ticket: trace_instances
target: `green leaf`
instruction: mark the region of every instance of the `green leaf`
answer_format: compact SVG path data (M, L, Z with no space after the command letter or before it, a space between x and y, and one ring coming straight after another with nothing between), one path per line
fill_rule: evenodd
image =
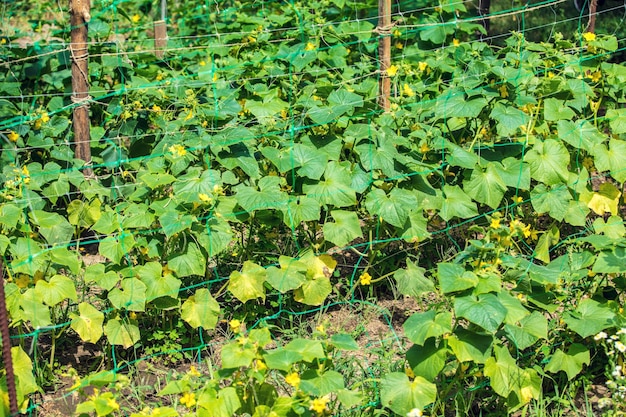
M494 167L499 174L503 182L507 187L511 187L516 189L529 190L531 181L530 172L530 166L520 159L512 157L502 159L502 166L499 164L495 164Z
M589 351L584 345L574 343L570 346L566 353L562 350L558 349L553 353L549 363L545 366L545 370L553 373L557 373L560 371L564 371L567 375L569 380L573 380L582 370L584 365L590 365L590 355Z
M338 207L346 207L356 205L356 194L351 185L352 180L349 171L337 162L331 161L326 168L324 175L324 179L312 185L304 184L303 190L306 195L315 199L321 204Z
M48 326L52 324L50 316L50 311L48 307L42 303L42 300L39 294L32 287L22 294L20 300L20 304L22 311L20 315L22 320L31 322L32 327L36 328Z
M264 268L250 261L245 261L241 272L237 271L233 271L230 276L228 287L228 289L237 299L243 303L253 299L260 298L265 300L265 292L264 283L267 277L267 273Z
M623 237L626 233L626 229L624 226L624 221L621 217L615 216L610 216L606 222L600 217L595 219L593 223L593 227L596 234L603 234L613 239L618 239Z
M434 310L430 310L422 313L415 313L403 324L403 328L408 339L417 345L424 345L425 341L431 338L442 336L452 331L452 314L448 312L443 312L436 314Z
M302 257L301 261L307 264L306 280L302 285L294 291L294 299L299 302L309 305L321 305L332 290L330 279L337 263L330 255L313 256L310 251L307 255Z
M185 277L194 275L201 276L205 276L206 270L206 259L205 257L199 248L194 242L189 242L185 253L168 259L167 267L175 273L179 277Z
M136 278L127 278L123 280L122 279L121 288L115 288L109 292L108 298L116 309L124 309L131 311L141 312L145 311L146 293L147 288L145 284Z
M110 291L119 282L120 278L118 274L113 271L109 271L105 273L105 265L100 263L88 266L85 270L84 275L85 282L88 283L93 281L99 286L105 290Z
M509 136L515 134L515 132L523 126L525 127L528 123L529 117L526 113L512 106L503 104L499 102L495 104L493 109L490 114L491 118L497 121L496 127L498 135L503 136Z
M323 231L325 239L340 247L343 247L347 245L355 239L362 236L362 232L357 214L353 211L333 210L331 214L335 222L326 222L323 226Z
M37 281L35 288L36 293L40 296L44 303L51 307L55 306L64 300L69 299L76 302L77 296L76 289L73 281L68 277L61 275L54 275L48 282L41 280Z
M116 237L107 237L100 242L98 250L100 254L117 264L134 248L135 241L132 233L123 233Z
M74 227L63 217L56 213L51 213L40 210L34 210L29 213L30 220L35 224L39 226L38 232L45 238L47 243L52 246L60 245L60 246L69 244L72 239L74 231Z
M170 297L177 298L181 284L181 281L169 273L163 274L163 268L159 262L147 262L146 264L137 266L135 270L139 279L146 285L146 300L149 302L155 299L166 296Z
M547 339L547 329L548 323L546 318L540 313L534 310L534 312L520 320L519 325L505 324L505 330L508 336L519 350L523 350L533 345L539 339Z
M316 359L322 359L326 357L322 344L319 340L314 340L298 338L291 341L283 348L288 351L294 352L300 355L304 361L308 362L312 362Z
M531 190L531 198L532 206L538 214L549 213L552 218L559 221L563 220L569 209L569 203L572 197L567 187L563 186L553 187L549 189L543 184L539 184Z
M626 109L622 108L617 109L611 109L607 110L605 117L607 121L608 120L613 134L619 134L626 133Z
M360 95L350 92L342 88L337 90L333 90L328 97L328 103L333 106L333 110L341 114L345 114L352 115L356 107L362 107L364 103L363 99Z
M312 221L319 220L321 208L319 202L312 198L305 196L300 196L289 201L286 208L282 209L284 214L283 217L286 225L291 228L296 228L300 226L301 222L306 221Z
M315 180L319 180L323 174L328 163L328 159L325 153L312 146L310 146L303 144L295 144L292 149L291 155L296 165L292 167L301 167L297 170L298 176L306 177Z
M454 304L454 309L457 316L465 318L471 322L480 326L490 332L495 332L503 322L507 312L506 309L494 294L482 294L477 297L471 296L460 297L455 299Z
M306 394L313 396L320 397L337 391L345 388L343 377L340 373L334 370L328 370L322 373L317 370L312 369L304 372L301 376L301 382L298 388Z
M551 246L557 244L559 241L560 236L560 232L559 228L554 224L550 229L544 232L540 237L535 248L534 255L535 258L542 261L546 263L550 263L550 255L549 251Z
M454 117L477 118L483 109L487 104L487 100L482 97L470 99L466 98L464 92L450 89L445 93L441 95L437 98L437 103L435 109L435 113L436 117L445 119Z
M435 287L433 282L425 276L425 269L418 266L409 259L407 259L407 265L406 269L398 269L394 274L394 278L396 282L397 290L401 295L417 298L421 297L425 293L431 293L435 292Z
M70 313L71 327L79 336L84 342L95 343L100 339L103 333L104 314L88 303L83 302L78 305L78 310L79 314L74 313Z
M194 329L201 327L207 330L215 328L220 312L220 306L207 289L202 288L197 290L195 294L189 297L181 306L181 318L187 322Z
M112 211L107 207L105 212L101 213L98 219L92 227L93 230L99 233L109 235L113 233L118 231L120 227L119 220L121 215Z
M245 109L250 111L259 121L262 124L268 123L272 117L288 107L288 103L276 97L270 100L261 102L260 101L248 100L245 103Z
M546 98L544 102L544 119L548 121L567 120L571 120L574 118L575 114L573 110L567 106L566 106L564 102L555 98Z
M266 281L274 288L278 290L282 293L293 290L302 285L306 279L307 265L304 263L293 258L285 256L279 256L279 262L280 268L273 266L271 266L266 269L267 275Z
M377 216L382 220L397 227L403 227L407 221L409 213L414 210L418 204L417 197L412 193L406 190L395 188L390 192L388 197L382 189L374 188L366 197L365 205L370 214Z
M435 384L431 383L422 377L417 376L411 381L404 373L392 372L384 375L381 380L381 399L383 406L390 408L394 412L404 416L414 409L424 410L429 405L435 401L437 396L437 388Z
M538 140L533 147L525 154L524 161L530 164L532 178L547 185L554 185L563 183L567 183L568 175L568 166L570 159L569 151L560 143L552 139L548 139L544 142Z
M598 333L614 325L615 315L608 305L591 299L583 299L579 304L577 308L573 311L565 313L563 319L569 328L584 338Z
M238 341L234 341L223 346L220 354L222 362L222 367L227 369L251 366L252 360L256 357L256 349L250 344L242 344Z
M490 161L484 169L478 165L474 167L470 179L464 183L463 187L465 192L476 201L485 204L494 209L498 207L507 189L506 185L500 176L496 163Z
M406 352L406 358L414 374L422 377L429 381L434 381L436 377L440 374L444 367L449 353L448 348L443 344L438 343L435 339L428 339L424 346L414 345Z
M584 119L573 122L569 120L560 120L557 124L557 132L560 139L577 149L582 149L588 152L592 152L596 146L604 142L607 137L598 130L594 124Z
M291 371L293 365L302 360L302 356L300 353L289 350L282 348L277 349L264 355L263 356L265 362L269 369L274 369L281 370L287 372Z
M33 363L27 353L19 346L15 346L10 349L14 373L16 380L16 385L18 397L18 406L31 394L40 390L39 386L37 384L33 367ZM0 408L4 408L5 405L4 400L0 407Z
M473 217L478 215L478 211L476 205L468 195L458 186L451 186L446 184L443 188L443 192L445 196L442 204L442 208L439 214L444 220L448 221L454 217L458 217L464 219Z
M131 320L109 319L104 328L104 333L107 337L108 341L113 345L121 345L126 349L132 346L136 343L140 341L140 332L135 320Z
M213 257L224 251L229 245L233 238L233 232L229 223L222 218L212 217L206 222L204 233L197 236L199 244L206 250L209 258Z
M610 171L612 177L619 182L626 182L626 159L623 157L626 153L626 141L612 138L609 142L609 146L608 150L603 144L598 145L593 149L594 163L598 171Z
M344 333L336 333L331 336L329 343L337 348L337 349L342 350L355 351L359 350L359 346L352 336L348 334Z
M461 328L457 328L447 339L448 345L456 357L459 362L469 362L484 363L490 357L494 338L492 336L481 334Z
M462 265L451 263L442 262L437 265L437 274L441 289L443 293L448 293L462 291L470 288L474 288L479 282L478 277L472 271L466 271Z
M534 398L538 398L541 393L541 380L533 369L523 369L517 366L506 347L495 346L496 357L491 357L487 359L484 369L485 376L489 377L491 386L496 393L503 397L509 397L510 392L516 395L516 404L525 404Z
M616 246L611 250L604 250L600 251L592 269L593 273L621 273L626 272L626 249L620 246Z

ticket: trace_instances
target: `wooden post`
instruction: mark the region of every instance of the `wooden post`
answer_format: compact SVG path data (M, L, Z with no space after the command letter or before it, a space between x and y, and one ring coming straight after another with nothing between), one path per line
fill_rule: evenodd
M18 415L18 410L17 397L14 372L12 360L11 349L8 321L8 315L6 307L4 284L4 267L0 258L0 332L2 343L2 356L6 372L6 381L9 400L9 411L11 415ZM4 407L4 405L0 405L0 407Z
M161 20L154 22L154 28L155 56L160 59L162 59L164 55L164 52L167 46L167 28L166 23L167 9L167 5L166 0L161 0Z
M90 133L89 102L91 98L89 94L88 61L88 29L87 25L90 20L90 0L70 0L70 15L71 35L70 52L71 50L72 100L76 105L73 110L73 126L76 158L86 161L83 173L86 177L93 177L90 143Z
M379 0L378 12L379 16L377 31L379 35L379 45L378 50L379 54L381 75L379 81L379 104L384 111L389 113L390 107L390 78L387 71L391 64L391 0Z
M595 28L596 14L598 1L596 0L591 0L589 8L589 17L588 32L595 33Z

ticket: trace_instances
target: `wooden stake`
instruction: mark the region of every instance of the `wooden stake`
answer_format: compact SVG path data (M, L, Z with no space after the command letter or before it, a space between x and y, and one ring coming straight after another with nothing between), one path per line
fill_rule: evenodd
M595 32L595 28L596 14L598 1L596 0L591 0L589 8L589 17L588 32L594 33Z
M377 30L379 34L379 45L378 50L379 54L381 75L379 81L379 104L385 112L389 112L390 108L390 78L387 71L391 64L391 0L379 0L379 6L378 10L379 18Z
M165 20L154 21L154 37L155 49L154 53L157 58L162 59L164 55L164 52L167 46L167 29Z
M93 177L93 172L91 164L89 104L90 99L89 92L88 65L88 29L87 25L90 19L90 0L70 0L70 15L71 35L70 52L71 50L72 100L76 105L73 110L73 126L76 158L86 161L83 173L86 177Z

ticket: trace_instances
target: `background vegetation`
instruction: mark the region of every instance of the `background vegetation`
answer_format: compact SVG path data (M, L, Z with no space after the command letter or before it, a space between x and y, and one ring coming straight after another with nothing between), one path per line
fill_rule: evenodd
M622 194L626 171L625 68L620 64L623 5L603 4L595 33L586 32L587 18L567 3L493 4L492 38L484 34L469 3L395 2L391 30L377 31L377 2L340 0L180 2L168 5L168 43L163 60L154 56L152 21L161 17L156 2L94 1L90 24L91 140L95 178L83 176L84 162L74 158L68 11L55 3L2 2L0 97L0 250L6 270L5 290L13 340L12 351L21 412L32 414L64 413L60 400L80 415L176 416L467 415L622 415L626 410L624 295L626 264ZM392 79L392 111L384 114L377 105L379 79L385 75ZM383 75L380 70L377 41L386 35L393 40L392 66Z

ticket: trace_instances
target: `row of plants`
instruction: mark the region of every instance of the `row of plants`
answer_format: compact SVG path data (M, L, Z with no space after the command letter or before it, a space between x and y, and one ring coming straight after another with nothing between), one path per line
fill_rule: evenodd
M136 415L328 415L443 414L457 407L471 410L490 398L494 415L522 409L528 412L551 391L605 376L614 395L606 413L623 412L624 293L624 226L620 209L624 168L624 67L607 61L619 45L613 36L580 33L572 40L557 36L549 42L530 42L514 32L502 48L471 40L478 26L471 22L422 27L430 19L455 19L467 12L462 4L443 4L427 13L406 13L391 34L395 57L385 75L378 70L374 3L324 0L310 4L271 2L191 8L193 14L172 21L167 59L155 60L146 32L131 25L141 22L146 4L135 3L137 14L112 3L90 21L92 148L96 180L85 178L72 152L69 54L62 44L41 42L31 49L15 48L9 36L0 51L11 65L1 77L0 120L3 141L0 199L0 251L7 265L6 301L17 346L12 347L21 411L35 410L32 395L51 382L59 346L74 338L101 347L110 371L77 377L73 391L98 386L78 407L77 413L101 416L132 412ZM403 322L406 348L394 348L398 358L385 372L373 372L353 361L361 348L353 336L319 327L312 335L283 340L285 317L364 297L371 300L390 292L417 300L421 309ZM226 327L233 340L221 345L218 365L195 367L161 387L155 403L119 406L127 386L118 359L151 356L175 363L208 346L204 341ZM393 85L392 112L382 114L377 106L378 78L389 76ZM29 338L36 347L41 334L51 339L45 352L29 350ZM356 253L357 263L339 266L337 253ZM106 10L117 10L128 23L122 25ZM128 49L121 51L113 36L123 36ZM94 251L105 261L87 265Z

